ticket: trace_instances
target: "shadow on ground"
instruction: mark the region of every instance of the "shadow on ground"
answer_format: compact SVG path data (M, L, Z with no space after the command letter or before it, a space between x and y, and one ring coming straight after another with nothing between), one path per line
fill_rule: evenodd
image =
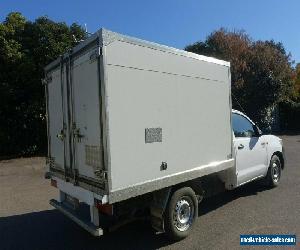
M67 218L56 210L49 210L45 211L37 212L27 214L5 217L0 218L0 249L70 249L74 250L79 249L155 249L172 244L165 238L163 234L155 234L150 225L150 223L141 221L130 224L123 227L114 232L109 233L99 238L95 238ZM200 216L216 209L229 202L244 196L255 195L261 191L266 190L266 188L250 184L238 189L230 192L226 192L203 201L200 207Z
M241 197L256 195L260 192L262 192L271 189L271 188L265 185L262 180L258 181L255 181L238 188L231 191L227 191L214 196L203 200L199 206L200 208L199 212L199 216L203 215L220 207L228 203Z

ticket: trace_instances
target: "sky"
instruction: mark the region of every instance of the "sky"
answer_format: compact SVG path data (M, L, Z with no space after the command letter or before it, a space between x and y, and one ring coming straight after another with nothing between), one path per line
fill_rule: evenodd
M149 1L143 0L101 0L59 0L29 0L25 1L17 0L0 0L0 20L4 20L8 13L15 11L21 12L26 18L32 21L38 17L46 15L52 20L71 24L75 22L81 25L87 25L88 32L94 32L102 27L124 34L182 49L187 45L206 38L211 32L222 27L232 30L244 30L255 40L262 40L273 39L284 44L287 51L291 53L293 61L300 62L300 0L294 0L223 0L211 0L207 1L199 0L153 0Z

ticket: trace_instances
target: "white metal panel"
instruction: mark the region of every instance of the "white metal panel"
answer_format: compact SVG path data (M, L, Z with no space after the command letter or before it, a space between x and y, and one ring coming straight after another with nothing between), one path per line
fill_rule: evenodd
M95 178L95 174L94 171L103 167L98 165L103 163L102 162L101 134L100 127L100 107L99 98L100 94L99 87L98 65L97 60L90 60L90 54L86 53L74 61L72 76L73 100L73 107L74 121L77 129L79 129L79 133L83 136L80 140L75 140L75 163L79 173L80 174L88 177Z
M111 191L117 190L173 174L213 163L227 160L231 153L231 126L230 119L231 111L229 94L230 88L228 67L189 58L117 41L106 47L107 69L106 93L107 97L107 108L109 112L109 127L111 167ZM162 128L162 142L145 143L145 128ZM161 171L160 166L163 161L168 164L167 170Z
M53 71L51 75L52 79L47 85L48 91L48 111L49 129L48 127L50 144L49 143L51 157L55 158L54 159L56 164L59 164L62 169L64 166L64 141L60 140L57 136L63 128L63 122L62 101L61 82L61 78L60 69L56 69L58 70Z
M154 49L121 41L115 41L108 46L108 51L113 52L112 54L108 52L107 61L107 65L116 65L158 72L174 74L180 76L184 76L208 79L212 81L222 81L220 82L228 81L228 67L207 62L169 52L163 51L158 49Z
M249 181L256 177L261 176L265 174L268 167L267 157L267 153L266 144L264 138L260 137L242 137L234 139L234 143L236 158L237 183L239 185L240 185ZM238 149L239 145L243 145L243 149Z
M86 203L86 204L93 205L94 203L95 198L104 203L108 202L107 201L107 197L105 194L104 196L98 195L94 193L79 186L75 186L71 183L70 182L66 182L57 177L53 177L57 182L57 188L64 193L68 194Z

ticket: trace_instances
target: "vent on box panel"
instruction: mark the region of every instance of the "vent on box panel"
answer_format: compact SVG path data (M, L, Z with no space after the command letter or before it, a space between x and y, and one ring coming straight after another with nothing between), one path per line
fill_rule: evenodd
M162 142L162 128L146 128L145 131L145 142L148 143L158 142Z
M101 168L102 162L102 157L101 150L100 146L89 145L85 145L85 151L86 161L86 165L87 165L91 166L97 169Z

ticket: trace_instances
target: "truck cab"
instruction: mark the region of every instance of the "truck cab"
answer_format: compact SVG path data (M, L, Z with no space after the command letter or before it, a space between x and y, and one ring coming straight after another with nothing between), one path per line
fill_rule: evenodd
M267 135L263 134L256 124L242 112L233 109L232 114L233 142L236 164L236 186L240 186L256 179L262 178L266 178L271 185L276 186L280 183L281 171L284 167L284 161L282 139L273 135Z

